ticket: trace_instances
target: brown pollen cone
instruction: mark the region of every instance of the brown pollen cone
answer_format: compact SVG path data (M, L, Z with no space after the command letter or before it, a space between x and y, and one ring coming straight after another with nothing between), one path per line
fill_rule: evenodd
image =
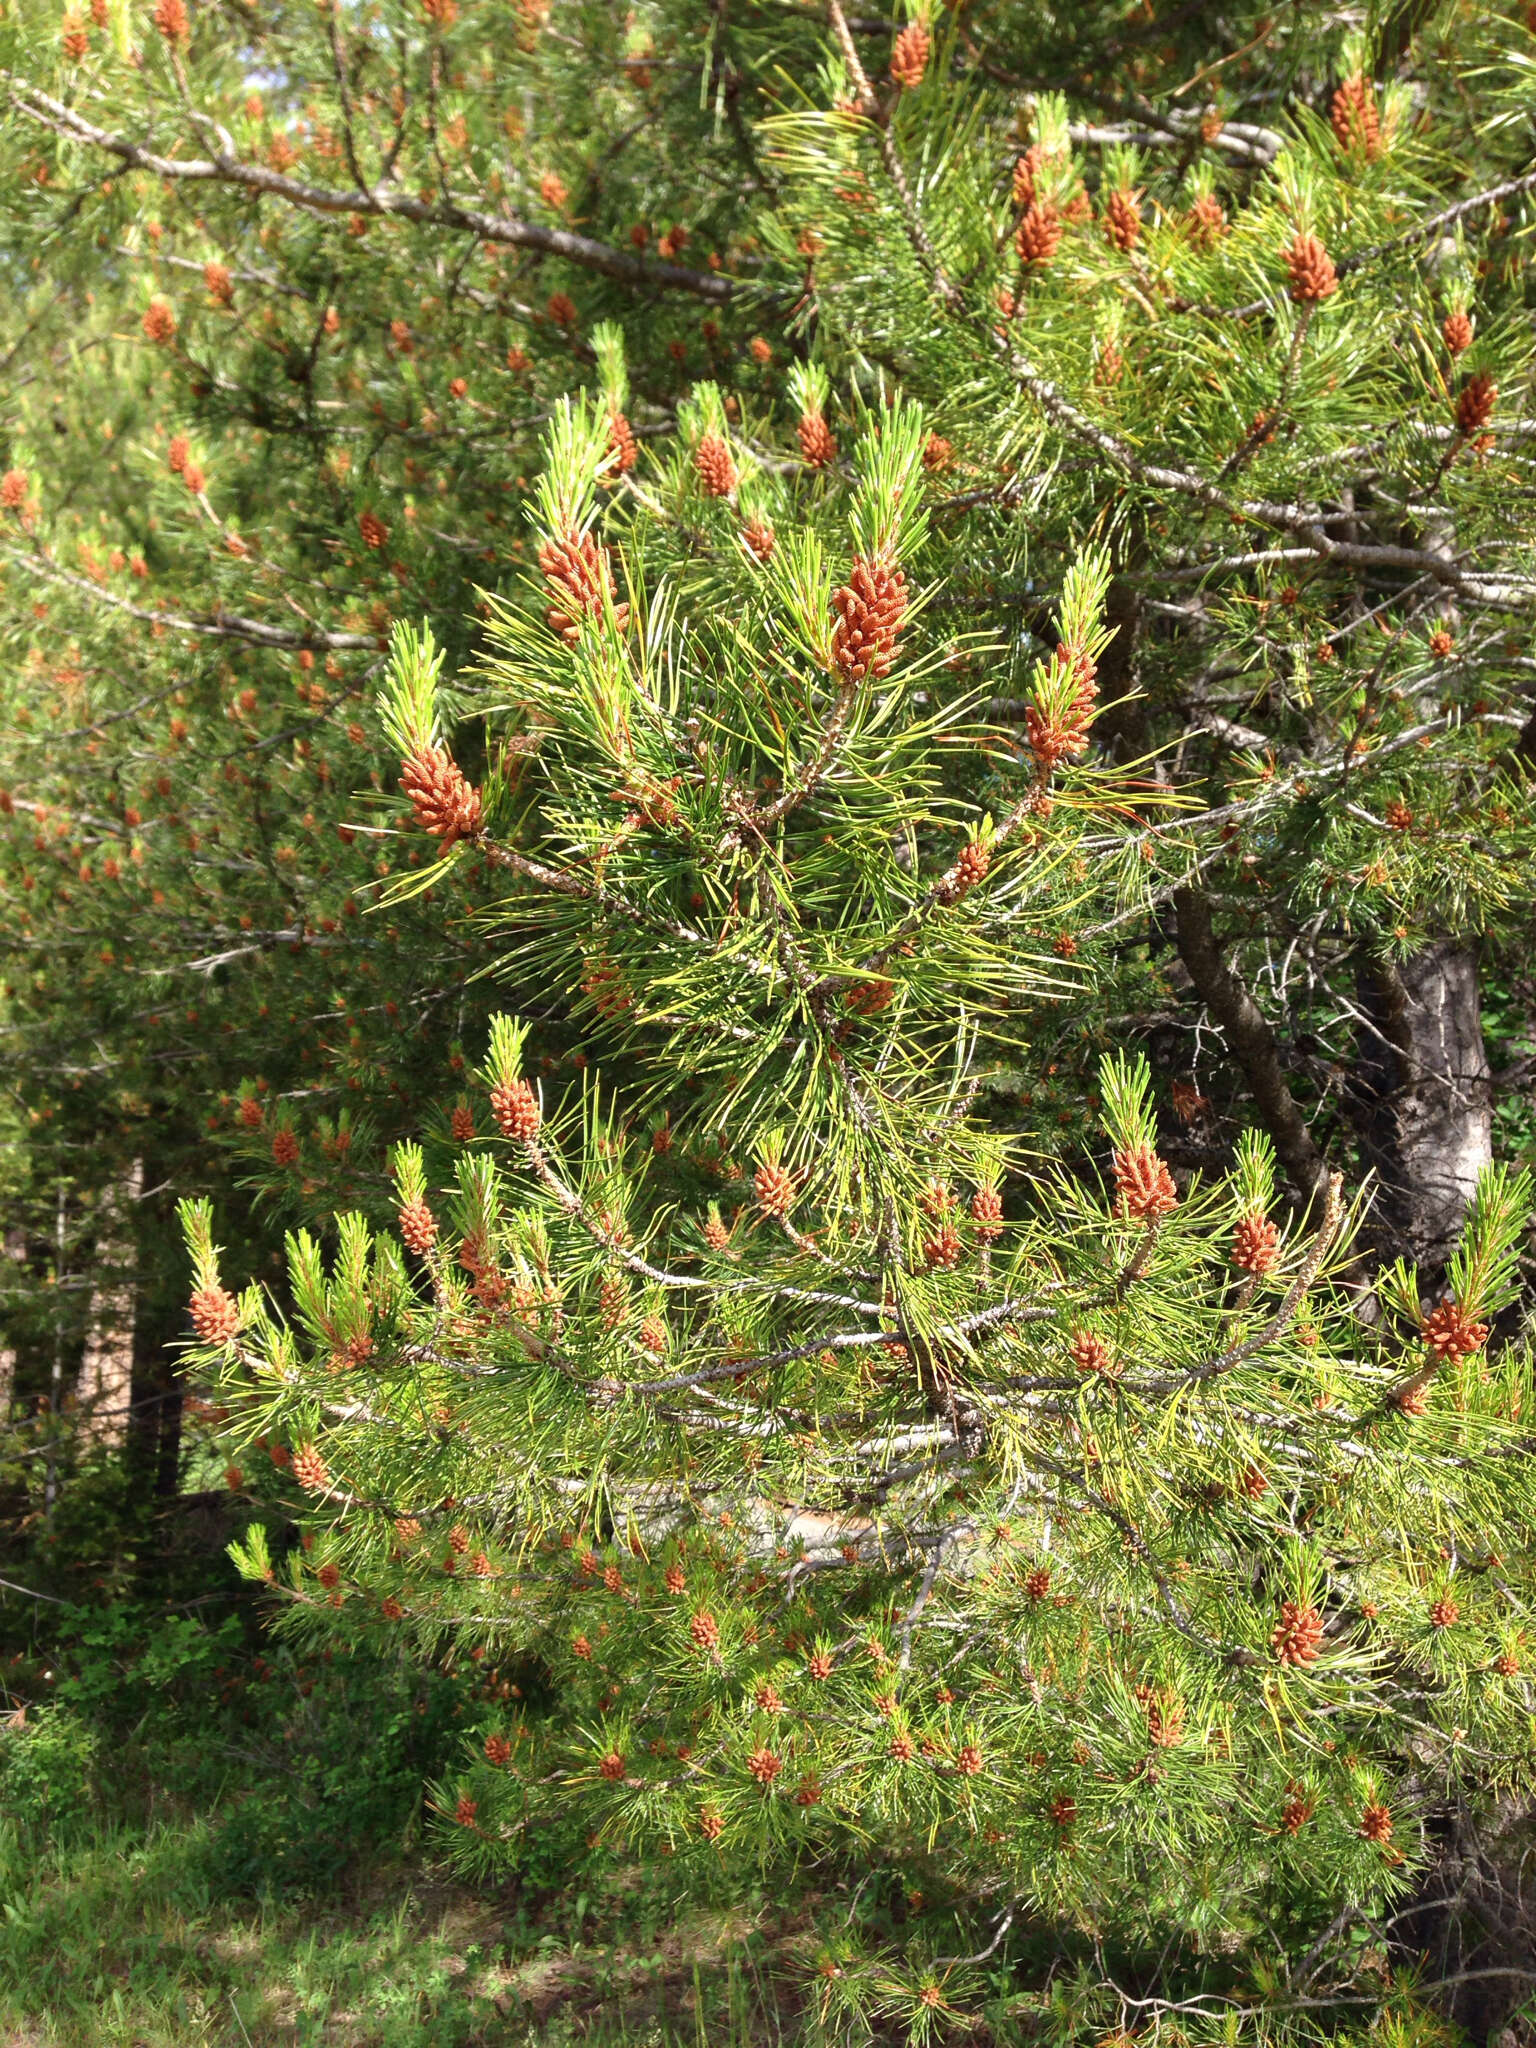
M307 1492L324 1492L330 1485L330 1475L323 1459L313 1445L302 1445L293 1452L291 1466L294 1478Z
M1285 254L1290 279L1289 294L1297 304L1317 304L1333 294L1338 288L1335 266L1319 239L1314 234L1298 232Z
M398 1219L401 1237L408 1249L419 1255L424 1255L436 1240L438 1225L426 1201L418 1198L401 1204Z
M759 563L765 563L770 560L774 551L776 537L771 523L758 517L752 517L743 528L742 536L744 544Z
M1299 1793L1294 1793L1281 1808L1281 1824L1287 1834L1295 1835L1311 1816L1313 1810L1311 1802Z
M609 553L590 533L582 536L571 532L542 542L538 556L539 568L560 600L546 611L546 623L570 644L576 644L582 620L602 618L605 603L613 598L613 586ZM629 611L627 603L614 603L615 621L621 632L627 624Z
M845 1008L857 1015L875 1015L889 1006L895 995L895 984L886 977L878 977L870 981L857 984L849 989L844 997Z
M1026 207L1033 204L1037 196L1036 182L1038 173L1044 159L1044 153L1040 143L1032 143L1016 161L1012 176L1012 196L1015 206Z
M1038 200L1032 202L1026 210L1016 231L1015 244L1020 261L1027 265L1045 265L1053 258L1059 246L1063 232L1061 218L1055 207L1048 202L1042 204Z
M1170 1748L1180 1746L1185 1730L1185 1707L1181 1700L1162 1688L1147 1699L1144 1706L1150 1740L1159 1747Z
M867 677L881 678L887 674L894 662L897 638L907 605L907 582L899 566L883 557L856 559L848 583L834 592L833 603L838 615L833 635L833 662L848 686Z
M1169 1169L1150 1147L1144 1145L1131 1150L1115 1152L1114 1171L1120 1212L1129 1218L1146 1223L1157 1221L1177 1207L1178 1197Z
M1278 1260L1278 1231L1275 1223L1260 1215L1245 1215L1239 1219L1235 1228L1231 1262L1238 1269L1258 1276L1271 1272Z
M480 796L450 757L441 749L422 745L404 762L400 786L412 803L416 823L429 834L444 841L444 852L461 839L476 837L482 824Z
M508 1084L499 1084L491 1090L491 1109L499 1130L508 1138L525 1142L536 1136L540 1126L540 1106L532 1088L526 1080L520 1077Z
M184 0L157 0L154 17L157 28L166 40L174 44L183 44L189 40L190 26Z
M1078 1370L1085 1373L1099 1373L1115 1378L1112 1355L1102 1339L1092 1332L1078 1331L1073 1334L1069 1349L1069 1355Z
M1127 189L1118 188L1109 194L1104 213L1104 228L1106 237L1112 245L1124 253L1130 253L1135 249L1141 233L1141 217L1135 194Z
M794 1179L783 1167L776 1164L765 1164L758 1167L754 1175L754 1190L759 1205L766 1214L781 1218L786 1217L794 1199Z
M920 85L925 74L931 47L931 38L928 29L922 23L912 23L899 32L894 40L890 62L890 77L895 84L910 91Z
M1497 396L1497 387L1488 372L1479 372L1468 378L1457 399L1455 415L1457 429L1462 435L1470 437L1480 432L1490 419Z
M155 298L151 302L143 318L142 327L146 338L152 342L164 345L172 341L176 333L176 323L174 313L168 302L162 298Z
M1332 99L1330 117L1335 138L1341 151L1348 153L1358 149L1369 161L1380 155L1381 145L1380 121L1374 91L1359 72L1336 89Z
M1214 195L1206 194L1196 199L1187 216L1185 225L1191 241L1199 250L1208 248L1228 230L1224 209Z
M803 458L807 465L814 468L824 467L837 458L837 443L825 419L819 412L802 414L797 426L797 435Z
M1323 1622L1319 1611L1309 1604L1287 1601L1282 1603L1280 1620L1272 1632L1271 1643L1278 1660L1283 1664L1295 1667L1304 1667L1316 1662L1323 1635Z
M951 1270L958 1264L963 1253L963 1243L954 1226L946 1221L922 1244L925 1263L930 1269Z
M1384 1844L1390 1840L1393 1832L1393 1817L1390 1809L1382 1804L1373 1802L1366 1805L1361 1816L1359 1831L1363 1838L1378 1844Z
M974 887L984 880L990 869L991 853L988 845L978 840L969 842L962 850L940 891L941 900L952 904L958 902Z
M239 1329L239 1312L237 1303L231 1294L220 1285L197 1290L191 1297L189 1311L198 1342L211 1345L223 1345L233 1340Z
M718 434L712 431L702 437L694 454L694 466L701 488L706 496L721 498L729 496L737 484L737 469L728 446Z
M1067 671L1074 680L1074 694L1064 710L1047 716L1032 704L1026 710L1026 730L1029 744L1043 771L1050 772L1061 758L1077 758L1087 750L1089 722L1097 696L1096 665L1085 650L1060 643L1053 664L1056 672Z
M616 475L628 473L635 467L638 456L638 446L630 424L623 413L615 409L610 414L609 449L617 458L607 473L610 482Z
M1489 1334L1488 1325L1473 1319L1452 1299L1441 1303L1423 1319L1422 1335L1436 1358L1457 1361L1481 1349Z

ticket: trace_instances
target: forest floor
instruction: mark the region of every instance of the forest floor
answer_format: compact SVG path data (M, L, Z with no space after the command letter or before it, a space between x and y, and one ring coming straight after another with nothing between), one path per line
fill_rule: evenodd
M38 1594L29 1605L0 1605L0 2048L666 2048L774 2048L800 2033L800 1994L816 1942L810 1887L787 1906L753 1886L745 1908L693 1895L681 1909L668 1870L591 1845L579 1820L543 1829L511 1877L461 1883L444 1867L433 1812L467 1753L501 1714L473 1660L451 1673L398 1651L302 1654L269 1632L212 1540L197 1547L174 1602ZM30 1557L6 1573L25 1584L40 1574Z
M0 1824L0 2048L357 2048L472 2048L472 2044L542 2048L765 2048L793 2029L792 2012L772 1979L795 1930L762 1931L727 1913L702 1911L659 1932L626 1927L621 1900L565 1900L559 1930L531 1923L514 1902L445 1882L423 1866L398 1865L326 1898L268 1904L220 1901L203 1876L206 1819L165 1819L146 1829L99 1829L66 1849L34 1853Z

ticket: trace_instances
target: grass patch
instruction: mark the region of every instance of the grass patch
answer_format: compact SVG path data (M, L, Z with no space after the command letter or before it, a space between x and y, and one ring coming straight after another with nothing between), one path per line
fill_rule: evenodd
M585 1934L531 1920L516 1903L438 1883L422 1869L397 1868L314 1903L238 1904L221 1897L208 1875L217 1830L206 1815L144 1827L94 1827L69 1844L40 1848L11 1825L0 1827L0 2043L9 2048L323 2048L471 2048L471 2044L593 2044L593 2048L777 2048L788 2022L763 1941L730 1916L700 1913L643 1947L606 1926L618 1901L560 1901L551 1917L566 1920L579 1902Z

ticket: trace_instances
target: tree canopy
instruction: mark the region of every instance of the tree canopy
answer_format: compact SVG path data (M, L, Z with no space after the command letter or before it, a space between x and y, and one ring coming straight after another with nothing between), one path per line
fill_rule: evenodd
M976 1965L1031 1928L1085 1943L1097 2025L1267 2009L1282 2032L1354 2012L1464 1812L1497 1843L1530 1793L1528 1411L1532 769L1529 458L1532 31L1522 16L1441 6L1292 13L912 0L893 21L826 4L457 0L317 9L100 5L45 18L29 1L4 20L7 318L0 610L9 649L0 796L18 1394L50 1418L126 1271L140 1446L174 1487L184 1382L254 1517L236 1559L301 1635L479 1657L530 1696L437 1794L445 1853L487 1877L513 1868L542 1812L580 1801L603 1843L672 1855L683 1886L868 1857L946 1903L886 1954L818 1956L825 2025L959 2026ZM1442 1990L1464 2022L1495 2007L1459 1979Z

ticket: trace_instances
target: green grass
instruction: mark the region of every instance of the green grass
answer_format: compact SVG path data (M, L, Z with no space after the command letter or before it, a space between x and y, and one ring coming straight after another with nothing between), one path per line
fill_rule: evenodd
M499 1890L457 1884L433 1866L424 1787L457 1760L477 1706L475 1667L452 1677L399 1660L303 1659L263 1636L258 1657L234 1620L189 1625L150 1610L80 1610L55 1646L7 1660L0 1702L0 2048L452 2048L504 2043L519 2048L776 2048L797 2030L794 1983L805 1980L805 1924L764 1908L751 1918L698 1901L682 1913L656 1868L595 1857L574 1824L568 1841L544 1834L527 1869ZM7 1713L23 1684L27 1707Z
M704 1914L668 1929L648 1948L601 1936L621 1902L603 1901L588 1939L529 1923L515 1905L434 1881L429 1872L402 1867L322 1904L240 1905L219 1899L203 1874L210 1833L205 1818L140 1827L92 1828L70 1846L39 1849L12 1826L0 1826L0 2048L402 2048L465 2048L478 2043L553 2048L576 2042L619 2048L778 2048L780 2010L757 1943L729 1916Z

